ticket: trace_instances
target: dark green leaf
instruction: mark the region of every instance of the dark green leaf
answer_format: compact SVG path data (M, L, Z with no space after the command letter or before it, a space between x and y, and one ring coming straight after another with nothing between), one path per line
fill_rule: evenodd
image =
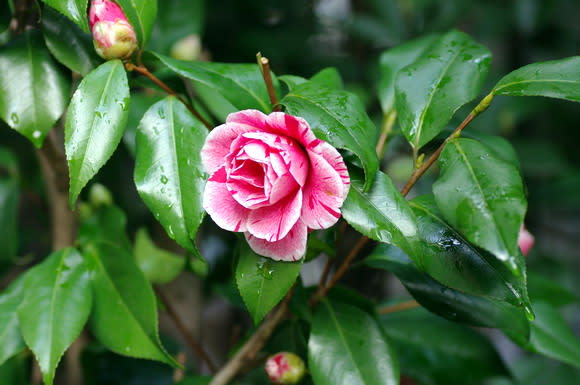
M102 60L97 55L94 48L91 36L85 33L76 25L67 18L48 7L45 7L42 17L42 23L45 41L48 48L55 58L70 69L84 76L100 64Z
M159 340L156 300L152 288L139 268L131 254L109 243L101 242L87 245L85 249L85 256L90 263L93 276L94 306L90 321L91 329L100 342L114 352L131 357L152 359L174 365L174 360L164 349Z
M386 334L395 347L399 358L402 372L406 375L425 385L436 385L440 384L451 385L480 384L484 379L492 376L507 375L507 371L496 351L490 341L472 329L461 325L455 324L433 315L421 308L394 313L381 316L381 324Z
M428 195L413 199L411 203L417 222L421 243L415 256L411 256L418 266L436 280L449 287L469 294L486 296L503 300L518 306L524 303L529 306L527 295L525 275L515 275L491 254L485 251L474 247L444 221L432 195Z
M267 113L272 110L267 91L260 70L256 64L232 64L201 62L180 61L161 55L153 53L157 58L170 69L178 74L194 81L194 83L199 83L214 89L238 110L249 109L257 109ZM273 76L274 83L277 88L278 83L277 79Z
M310 78L311 81L319 84L324 87L330 88L331 89L335 89L339 90L343 88L343 83L340 74L337 69L333 67L329 67L322 70L317 73Z
M363 192L363 182L361 177L355 173L351 171L351 186L346 200L342 208L342 214L345 220L358 231L372 239L386 243L390 243L407 250L412 250L411 245L417 235L417 228L414 215L408 203L397 190L387 175L379 171L376 175L372 185L367 192Z
M37 147L41 146L46 135L65 110L69 88L68 82L59 69L44 45L42 37L38 31L27 31L11 43L0 47L0 117L12 128L26 137Z
M413 148L417 150L427 143L443 130L457 109L477 96L487 73L491 60L491 54L488 49L476 43L467 35L461 32L454 30L438 38L426 52L412 64L400 70L396 78L396 107L402 131Z
M24 352L13 357L0 366L0 377L5 385L25 385L30 383L30 364L28 352Z
M126 73L123 64L120 60L111 60L99 66L85 77L73 95L67 114L65 129L65 145L70 177L69 203L71 207L86 184L110 158L120 141L127 121L130 98Z
M112 205L107 205L96 208L92 215L82 221L79 231L78 240L82 246L99 241L105 241L130 252L132 251L131 243L126 232L127 219L125 214L119 207Z
M378 86L378 93L383 113L387 113L393 109L395 105L395 80L398 73L401 69L415 62L439 37L439 35L428 35L423 37L409 41L388 50L383 53L379 59L380 65L380 78Z
M235 275L238 288L243 299L255 323L259 323L262 319L286 294L298 277L302 264L302 260L298 262L289 262L275 261L271 259L260 256L253 252L245 242L241 242L240 253Z
M116 0L123 10L130 24L134 27L140 47L144 47L146 42L151 34L152 29L157 15L157 0Z
M544 302L556 307L567 305L573 303L580 303L580 295L577 294L561 285L561 283L554 279L551 279L541 274L530 271L529 270L527 275L528 281L528 290L530 296L534 302Z
M374 319L366 313L355 307L349 305L323 300L315 310L308 347L309 352L308 361L309 369L316 385L394 385L399 383L399 373L398 360L383 331Z
M513 363L511 368L517 381L513 382L517 385L566 385L575 384L579 377L580 373L579 369L569 365L537 355L527 356ZM506 385L505 384L490 384L488 385Z
M433 187L436 201L446 220L472 243L491 252L517 275L524 274L523 259L517 243L520 228L523 222L527 204L524 193L522 180L518 170L514 165L499 158L486 146L472 139L459 138L449 141L438 160L442 172Z
M41 264L37 266L27 274L24 284L24 299L18 309L18 318L22 335L27 344L34 353L41 369L45 384L52 384L56 367L65 351L79 335L88 319L92 303L92 293L90 283L90 275L84 260L77 250L68 248L53 253Z
M148 47L153 51L164 54L168 54L172 51L172 47L182 39L188 37L199 37L203 31L203 22L205 14L204 9L205 0L164 0L161 7L158 8L151 39L148 43ZM201 52L201 41L198 48Z
M87 0L42 0L47 4L61 13L70 19L84 31L89 33L89 29L87 13Z
M17 253L19 233L18 230L18 219L19 189L16 180L0 178L0 229L2 229L0 232L0 266L7 263L10 263Z
M296 87L282 99L281 103L286 107L289 114L302 117L307 121L317 137L329 143L338 148L352 151L361 161L366 174L365 190L369 188L378 169L378 161L375 150L377 131L375 126L366 113L363 105L357 96L349 92L325 87L314 81L309 81Z
M4 1L0 2L0 33L4 32L9 26L10 21L12 17L11 7L9 5L9 1Z
M126 146L133 156L135 156L136 150L136 132L141 119L149 108L155 103L161 100L165 95L159 95L155 94L153 95L142 93L133 93L131 96L131 100L127 124L123 137L123 141Z
M555 359L562 361L580 368L580 340L572 331L558 310L546 303L539 302L535 302L533 308L537 318L530 324L531 328L530 339L528 347L531 350Z
M183 257L157 247L150 238L145 228L143 228L137 231L135 238L135 243L134 252L137 263L140 268L149 282L156 284L163 284L172 281L183 269L187 260Z
M11 284L0 296L0 367L8 360L19 352L24 349L25 345L20 332L17 313L17 309L21 302L24 294L23 289L24 277L21 277Z
M428 310L452 321L480 327L488 327L500 329L513 339L523 344L528 340L529 330L529 324L526 314L526 310L499 299L482 296L470 295L443 285L419 270L407 256L400 250L388 245L382 244L369 256L365 262L369 266L390 271L396 275L414 298Z
M525 66L514 71L505 76L497 83L492 92L498 95L525 96L542 96L569 100L574 101L580 101L580 57L576 56L559 60L536 63Z
M205 213L202 206L202 199L206 176L200 160L200 151L207 134L207 129L189 113L187 109L174 97L167 97L150 108L143 118L138 128L136 141L137 149L134 177L137 189L142 199L165 229L170 237L182 246L195 254L197 251L193 241Z
M281 75L283 76L278 76L278 80L285 84L287 87L289 91L291 91L296 87L301 84L305 83L309 80L307 79L299 76L291 75Z

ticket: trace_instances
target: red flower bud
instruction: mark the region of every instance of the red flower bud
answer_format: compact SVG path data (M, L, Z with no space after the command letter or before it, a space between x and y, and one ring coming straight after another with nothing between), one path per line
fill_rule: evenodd
M520 248L523 255L526 256L529 252L533 246L535 242L534 236L530 233L528 232L526 228L522 225L519 232L518 241L519 248Z
M296 384L301 380L305 373L305 367L304 363L300 357L293 353L287 352L281 352L269 357L265 364L265 370L267 375L274 384L283 385L291 385Z
M107 60L114 59L128 59L137 48L137 40L135 32L132 26L128 21L120 6L113 1L109 0L92 0L89 12L89 17L90 27L93 37L93 41L96 52L103 58Z

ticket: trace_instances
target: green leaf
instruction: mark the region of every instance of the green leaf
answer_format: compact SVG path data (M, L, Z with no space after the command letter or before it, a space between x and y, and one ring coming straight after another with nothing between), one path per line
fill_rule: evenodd
M436 385L440 384L453 385L479 384L485 379L492 376L509 375L498 354L489 340L472 329L461 325L455 324L433 315L421 308L383 315L379 318L386 334L396 349L400 361L401 371L406 375L425 385Z
M382 110L385 114L393 110L395 103L395 80L400 70L405 67L415 62L427 49L433 45L440 35L428 35L404 43L388 50L381 54L379 61L380 65L380 79L378 85L378 94Z
M486 146L472 139L461 138L450 141L446 146L439 159L441 170L440 176L433 186L436 201L446 220L472 243L489 251L510 268L515 275L523 275L523 258L518 246L518 233L523 222L527 204L524 193L522 180L518 170L514 165L499 158Z
M134 157L136 152L136 138L137 128L146 111L155 103L163 99L164 95L159 94L133 93L131 96L131 102L130 104L127 125L124 132L123 141L129 151Z
M144 47L151 34L157 13L157 0L117 0L117 3L121 6L130 24L134 27L140 47Z
M337 302L323 300L315 310L310 338L308 344L308 366L314 381L316 385L394 385L399 383L399 373L398 360L383 331L374 319L366 313L355 307Z
M524 96L541 96L568 100L577 102L580 101L580 56L576 56L559 60L535 63L522 67L510 73L502 78L495 86L492 92L497 95Z
M199 36L203 32L205 12L205 0L163 0L163 6L158 8L154 26L151 38L148 43L148 48L153 51L165 54L170 54L173 44L188 36ZM200 47L201 52L201 42Z
M236 269L235 276L238 288L243 299L255 323L259 323L266 314L285 296L296 280L302 266L302 262L289 262L275 261L271 259L260 256L253 252L245 242L241 242L241 247L240 254Z
M202 200L206 177L200 158L200 151L207 134L207 129L191 115L189 111L174 97L168 97L153 105L144 116L138 128L136 140L137 150L134 177L137 190L145 203L154 214L156 219L163 225L169 236L182 246L192 252L198 254L193 241L204 216Z
M4 384L13 385L24 385L30 383L30 361L28 352L23 352L13 357L0 366L0 377Z
M173 358L165 351L159 339L156 300L152 289L130 253L108 243L101 242L87 245L85 249L85 256L90 263L93 276L94 306L90 321L91 330L100 342L113 352L131 357L151 359L175 365Z
M139 267L149 282L156 284L162 284L170 282L183 270L186 260L185 258L157 247L150 238L146 229L142 228L137 231L135 238L134 254Z
M17 309L21 302L24 295L23 289L24 275L10 285L0 296L0 367L9 359L25 348L25 346L20 331L17 313Z
M546 303L538 302L534 302L533 308L537 318L531 324L531 330L529 343L526 347L531 350L555 359L562 361L580 368L580 340L572 331L558 310Z
M50 385L53 381L56 367L65 351L79 335L88 319L92 303L92 293L90 283L90 275L84 260L77 250L71 248L67 248L51 254L42 264L37 266L27 274L24 284L25 297L18 309L18 318L22 335L27 344L34 353L41 369L45 384Z
M447 286L461 291L467 294L480 295L496 298L509 302L517 306L524 304L530 306L527 295L525 274L515 275L493 255L470 244L458 233L444 221L432 195L428 195L416 198L410 203L416 218L421 242L421 246L415 256L411 256L418 266L436 280Z
M28 30L11 43L0 47L0 117L13 129L25 136L37 147L41 146L47 133L64 112L67 100L70 85L57 66L44 45L40 32Z
M278 80L285 84L289 91L291 91L296 87L301 84L305 83L309 80L307 79L299 76L291 75L281 75L283 76L278 76Z
M364 193L362 177L354 172L350 172L351 186L347 198L342 208L342 214L345 220L359 232L375 240L396 245L408 251L412 250L412 244L416 238L418 232L414 215L408 202L400 194L387 175L379 171L376 175L372 185L368 191Z
M76 25L67 18L46 6L42 15L42 25L45 41L49 50L56 59L73 71L85 76L100 64L102 60L97 55L94 48L91 35L85 33Z
M127 121L130 98L126 73L123 64L120 60L113 60L104 63L87 75L82 81L73 96L67 114L65 129L65 147L69 169L70 182L69 205L73 205L81 191L87 183L107 161L113 153L120 141Z
M0 229L2 229L0 232L0 266L12 262L12 260L17 254L19 242L18 221L18 213L19 191L17 182L11 178L0 178ZM0 163L0 168L3 166Z
M370 188L373 178L378 169L378 161L375 149L377 134L376 128L366 113L363 105L357 96L349 92L325 87L314 81L310 81L293 88L291 92L284 97L280 103L286 107L289 114L302 117L307 121L317 137L329 143L338 148L351 151L361 160L365 173L365 190Z
M338 90L343 89L343 82L340 74L336 68L332 67L328 67L318 72L310 78L311 81L319 84L324 87L332 89L336 89Z
M478 94L485 78L491 61L491 54L488 49L476 43L467 34L454 30L440 37L421 57L412 64L400 70L396 78L396 90L395 103L402 131L413 148L417 150L427 143L442 131L458 108L474 99Z
M529 270L527 275L528 281L528 289L530 297L535 301L544 302L556 307L562 306L574 303L580 303L580 296L569 289L561 285L559 281L545 276L545 275L530 271Z
M525 308L517 307L508 302L495 298L483 296L470 295L443 285L418 269L410 259L400 250L389 245L381 244L375 250L364 262L369 266L390 271L398 277L409 292L420 304L428 310L452 321L480 327L498 328L511 338L523 344L528 340L529 332L529 323L525 313L529 312Z
M268 94L260 71L257 64L232 64L205 62L180 61L159 54L153 53L160 61L170 69L180 75L192 80L197 83L213 88L238 110L249 109L257 109L263 112L268 113L272 111ZM273 76L274 86L278 89L278 82L275 76Z
M71 20L84 31L88 33L89 29L87 13L87 0L42 0L47 4L61 13L67 17Z
M128 252L132 251L131 243L126 232L127 219L125 214L119 207L112 205L100 206L87 218L82 221L79 231L78 240L82 246L99 241L105 241L123 249Z

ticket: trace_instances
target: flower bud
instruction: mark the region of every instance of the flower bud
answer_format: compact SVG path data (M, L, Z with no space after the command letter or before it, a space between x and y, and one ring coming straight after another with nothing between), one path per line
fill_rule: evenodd
M293 353L287 352L280 352L268 358L265 364L265 369L266 373L272 382L279 385L291 385L296 384L301 380L305 373L305 367L304 363L300 357Z
M190 34L179 40L172 45L170 52L170 56L175 59L187 61L191 61L196 60L199 56L201 52L201 42L199 36L195 34Z
M528 232L526 228L522 225L519 232L518 241L519 248L520 248L523 255L526 256L534 245L535 240L532 234Z
M137 40L135 32L132 26L128 21L120 6L113 1L109 0L92 0L89 12L89 17L90 27L93 37L93 41L96 52L103 58L107 60L114 59L128 59L137 48Z

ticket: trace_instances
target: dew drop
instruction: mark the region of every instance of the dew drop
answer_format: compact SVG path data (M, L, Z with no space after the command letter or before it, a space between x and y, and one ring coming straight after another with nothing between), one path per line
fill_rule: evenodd
M257 274L268 280L271 280L273 276L273 269L271 263L268 261L264 261L256 264L257 270L256 269Z
M11 120L13 124L17 125L20 122L19 117L16 113L13 112L10 116L10 120Z
M161 183L166 184L168 183L168 178L164 175L162 175L160 179Z
M41 131L37 130L36 130L32 133L32 137L36 139L40 138L42 134Z

